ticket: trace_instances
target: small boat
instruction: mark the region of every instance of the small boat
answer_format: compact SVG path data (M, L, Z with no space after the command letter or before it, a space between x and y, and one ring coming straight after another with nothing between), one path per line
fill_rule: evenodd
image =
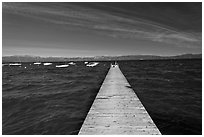
M36 65L40 65L42 63L38 62L36 62L32 64Z
M21 66L21 64L19 63L10 63L9 66Z
M74 65L77 63L71 62L67 64Z
M70 65L56 65L57 68L61 68L68 67Z
M43 65L48 66L48 65L52 65L52 63L43 63Z
M85 66L89 67L93 67L99 64L98 62L91 62Z
M89 62L84 62L84 64L87 64Z

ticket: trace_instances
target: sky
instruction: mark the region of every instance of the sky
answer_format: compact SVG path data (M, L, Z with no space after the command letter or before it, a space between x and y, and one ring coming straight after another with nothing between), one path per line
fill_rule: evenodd
M127 55L161 55L163 56L176 55L188 53L202 53L202 2L196 2L192 3L184 2L168 3L148 2L144 3L134 2L110 2L106 3L102 2L92 3L88 2L84 3L64 3L60 2L56 3L44 3L40 2L28 3L18 2L20 3L6 2L2 2L2 56L19 55L27 55L48 57L46 56L65 57L114 56Z

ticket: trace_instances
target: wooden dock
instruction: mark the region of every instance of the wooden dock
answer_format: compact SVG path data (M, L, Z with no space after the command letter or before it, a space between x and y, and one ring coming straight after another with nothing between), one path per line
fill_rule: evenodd
M108 135L115 134L120 135L124 134L129 135L133 134L136 135L153 135L157 134L157 135L161 134L146 110L122 73L117 65L115 66L112 65L100 89L84 122L79 132L79 135L86 135L84 134L92 135L105 135L110 134Z

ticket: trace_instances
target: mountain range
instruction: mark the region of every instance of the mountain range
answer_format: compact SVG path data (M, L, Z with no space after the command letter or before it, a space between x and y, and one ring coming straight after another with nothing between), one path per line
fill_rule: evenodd
M154 60L171 59L202 59L202 54L181 54L183 55L169 56L165 56L147 55L135 55L117 56L104 56L86 57L49 57L31 56L27 55L23 56L3 56L2 59L3 64L5 62L58 62L75 61L111 61L128 60Z

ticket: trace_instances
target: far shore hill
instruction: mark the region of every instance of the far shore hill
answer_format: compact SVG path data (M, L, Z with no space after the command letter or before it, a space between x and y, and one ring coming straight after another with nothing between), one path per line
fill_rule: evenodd
M155 60L172 59L202 59L202 54L181 54L183 55L169 56L165 56L147 55L134 55L116 56L104 56L86 57L49 57L31 56L27 55L23 56L3 56L2 59L3 64L5 62L58 62L75 61L113 61L130 60Z

